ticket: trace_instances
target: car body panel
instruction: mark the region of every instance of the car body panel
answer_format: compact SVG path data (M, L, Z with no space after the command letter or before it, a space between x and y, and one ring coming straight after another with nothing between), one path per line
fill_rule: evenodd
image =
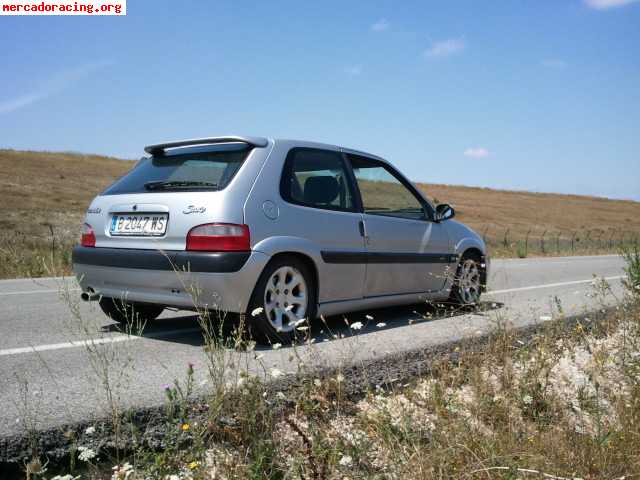
M377 215L364 215L364 219L367 237L367 248L370 253L382 254L383 261L370 262L367 266L365 290L365 296L375 296L393 294L408 294L420 292L432 292L441 290L445 282L445 269L451 264L449 255L450 247L446 225L425 220L417 220Z

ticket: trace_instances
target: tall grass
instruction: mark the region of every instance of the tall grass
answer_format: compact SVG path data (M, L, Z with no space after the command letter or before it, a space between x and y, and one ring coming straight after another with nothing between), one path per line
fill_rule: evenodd
M43 233L37 234L28 234L17 231L0 232L0 278L13 278L42 277L54 272L61 275L67 275L71 273L71 253L73 245L78 242L75 236L60 234L52 228Z

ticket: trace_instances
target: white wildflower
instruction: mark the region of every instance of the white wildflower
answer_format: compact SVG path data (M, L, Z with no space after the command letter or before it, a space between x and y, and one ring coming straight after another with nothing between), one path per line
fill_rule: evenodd
M533 401L532 397L528 394L523 396L522 400L525 405L531 405Z
M129 479L134 472L134 468L130 463L126 462L121 466L117 465L112 468L113 472L111 479L114 480L125 480Z
M384 322L380 322L376 324L377 329L378 328L382 328L386 326L386 323Z
M94 434L96 430L94 426L90 426L85 429L85 434L88 435L92 435Z
M342 383L345 379L344 375L340 373L336 376L336 380L338 383Z
M276 393L276 397L281 400L285 400L286 398L285 394L281 391L279 391Z
M360 330L363 326L362 322L355 322L351 324L350 327L353 330Z
M320 387L322 384L321 380L316 378L313 382L316 387Z
M252 316L254 317L259 315L265 310L261 307L257 307L259 308L255 308L251 313Z
M276 343L272 345L273 350L276 350L282 347L282 344L280 343Z
M352 465L353 461L351 456L347 455L345 455L339 460L339 464L344 467L348 467Z
M80 461L87 462L96 457L96 452L90 448L82 446L78 446L78 451L80 452L78 457Z
M284 375L284 373L280 370L276 368L272 368L270 371L270 375L274 378L278 378Z

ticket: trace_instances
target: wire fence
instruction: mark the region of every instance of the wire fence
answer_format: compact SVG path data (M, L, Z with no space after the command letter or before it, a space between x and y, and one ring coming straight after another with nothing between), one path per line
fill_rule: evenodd
M640 232L620 229L585 229L570 231L556 231L545 228L531 228L524 232L512 232L512 228L502 228L485 226L480 232L485 242L493 251L506 254L512 254L522 258L532 254L552 255L557 254L600 252L608 251L615 252L626 246L640 244Z

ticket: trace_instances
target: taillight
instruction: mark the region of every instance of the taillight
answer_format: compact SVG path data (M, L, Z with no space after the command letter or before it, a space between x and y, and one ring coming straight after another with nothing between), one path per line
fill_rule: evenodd
M196 226L191 229L187 235L186 242L186 250L195 251L250 251L250 234L248 225L213 223Z
M84 223L82 227L81 234L81 238L80 242L82 246L87 247L95 247L96 239L95 234L90 224Z

